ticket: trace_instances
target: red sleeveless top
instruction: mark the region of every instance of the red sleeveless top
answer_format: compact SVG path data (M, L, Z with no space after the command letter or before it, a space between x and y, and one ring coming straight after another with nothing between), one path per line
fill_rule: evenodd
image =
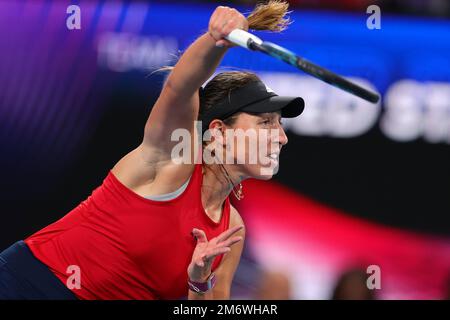
M138 195L124 185L110 172L99 187L84 201L64 217L24 240L37 259L42 262L65 284L74 271L72 265L79 266L81 289L71 289L79 299L176 299L187 296L188 290L187 282L188 278L187 271L196 242L191 232L194 227L204 230L209 240L229 228L230 212L229 197L225 201L220 222L216 223L208 217L203 208L201 200L202 164L196 164L193 174L185 191L174 199L166 201L156 201L147 199ZM223 256L218 256L211 269L216 270Z

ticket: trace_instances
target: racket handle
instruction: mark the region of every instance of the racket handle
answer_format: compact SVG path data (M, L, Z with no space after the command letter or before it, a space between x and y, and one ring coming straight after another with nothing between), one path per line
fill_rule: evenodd
M250 43L255 42L258 44L262 44L263 42L261 39L256 36L241 29L235 29L227 36L224 38L236 45L243 47L243 48L251 50L249 46Z

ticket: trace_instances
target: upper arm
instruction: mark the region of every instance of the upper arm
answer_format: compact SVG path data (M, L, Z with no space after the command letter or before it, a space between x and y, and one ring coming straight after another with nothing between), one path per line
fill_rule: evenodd
M197 117L199 105L198 91L190 96L186 93L175 93L168 80L165 85L148 118L145 129L143 142L135 149L122 158L112 169L117 178L128 187L137 193L140 188L145 188L145 194L151 192L149 185L155 181L162 186L156 193L171 192L183 184L192 173L195 161L194 157L199 153L194 142L198 137L193 125ZM188 156L189 161L182 164L176 164L171 154L176 144L180 143L181 141L171 141L171 135L177 129L183 129L187 136L182 138L188 145L177 156Z
M145 128L144 142L144 146L154 150L159 150L159 154L169 158L172 149L176 142L171 141L170 136L175 129L186 129L191 135L192 139L195 139L194 121L197 119L199 111L199 95L198 91L201 85L211 77L228 49L215 47L216 42L209 32L206 32L190 45L188 49L184 52L169 75L161 93L151 112ZM147 154L152 156L152 152Z
M213 295L214 299L229 299L232 281L234 277L235 272L239 264L240 258L244 247L245 237L245 227L239 231L234 235L238 236L242 236L243 240L235 244L231 247L231 251L224 255L222 262L219 266L214 272L216 275L217 283L213 290ZM235 208L231 206L230 209L230 228L239 225L244 225L244 222Z
M171 137L175 130L179 129L183 130L183 133L188 133L189 143L193 143L195 136L194 123L198 116L199 108L199 96L197 91L191 94L182 93L173 88L168 80L164 86L160 95L153 107L145 126L143 144L145 154L145 158L150 162L157 162L171 159L171 154L173 147L180 141L171 141Z

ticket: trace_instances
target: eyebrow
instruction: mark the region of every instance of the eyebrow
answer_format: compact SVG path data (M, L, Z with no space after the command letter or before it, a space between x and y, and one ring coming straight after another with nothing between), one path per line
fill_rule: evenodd
M265 113L261 113L260 116L266 118L270 118L271 120L274 119L280 121L281 121L282 117L281 116L281 112L269 112Z

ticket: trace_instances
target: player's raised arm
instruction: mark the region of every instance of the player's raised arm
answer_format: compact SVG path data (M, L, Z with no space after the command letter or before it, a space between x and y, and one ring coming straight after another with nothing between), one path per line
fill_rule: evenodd
M151 155L158 154L163 157L169 157L172 147L170 136L173 130L180 128L188 129L193 134L194 122L198 117L199 103L198 91L201 86L214 72L221 61L229 46L224 37L233 30L238 28L248 30L248 23L246 18L236 10L228 7L218 7L211 16L207 33L203 34L187 49L171 72L156 103L153 108L145 127L144 145L148 148L158 150L157 154L152 151Z
M182 128L189 130L193 137L194 123L197 119L199 108L199 100L198 91L200 87L214 72L231 44L223 38L233 30L238 29L249 30L247 29L280 31L288 24L288 20L284 19L288 6L285 2L272 0L266 4L257 6L247 18L235 9L221 6L214 11L209 21L208 32L199 37L184 53L171 72L157 101L154 106L146 124L143 146L149 152L145 152L151 162L169 159L172 148L175 143L170 141L171 134L175 129Z

